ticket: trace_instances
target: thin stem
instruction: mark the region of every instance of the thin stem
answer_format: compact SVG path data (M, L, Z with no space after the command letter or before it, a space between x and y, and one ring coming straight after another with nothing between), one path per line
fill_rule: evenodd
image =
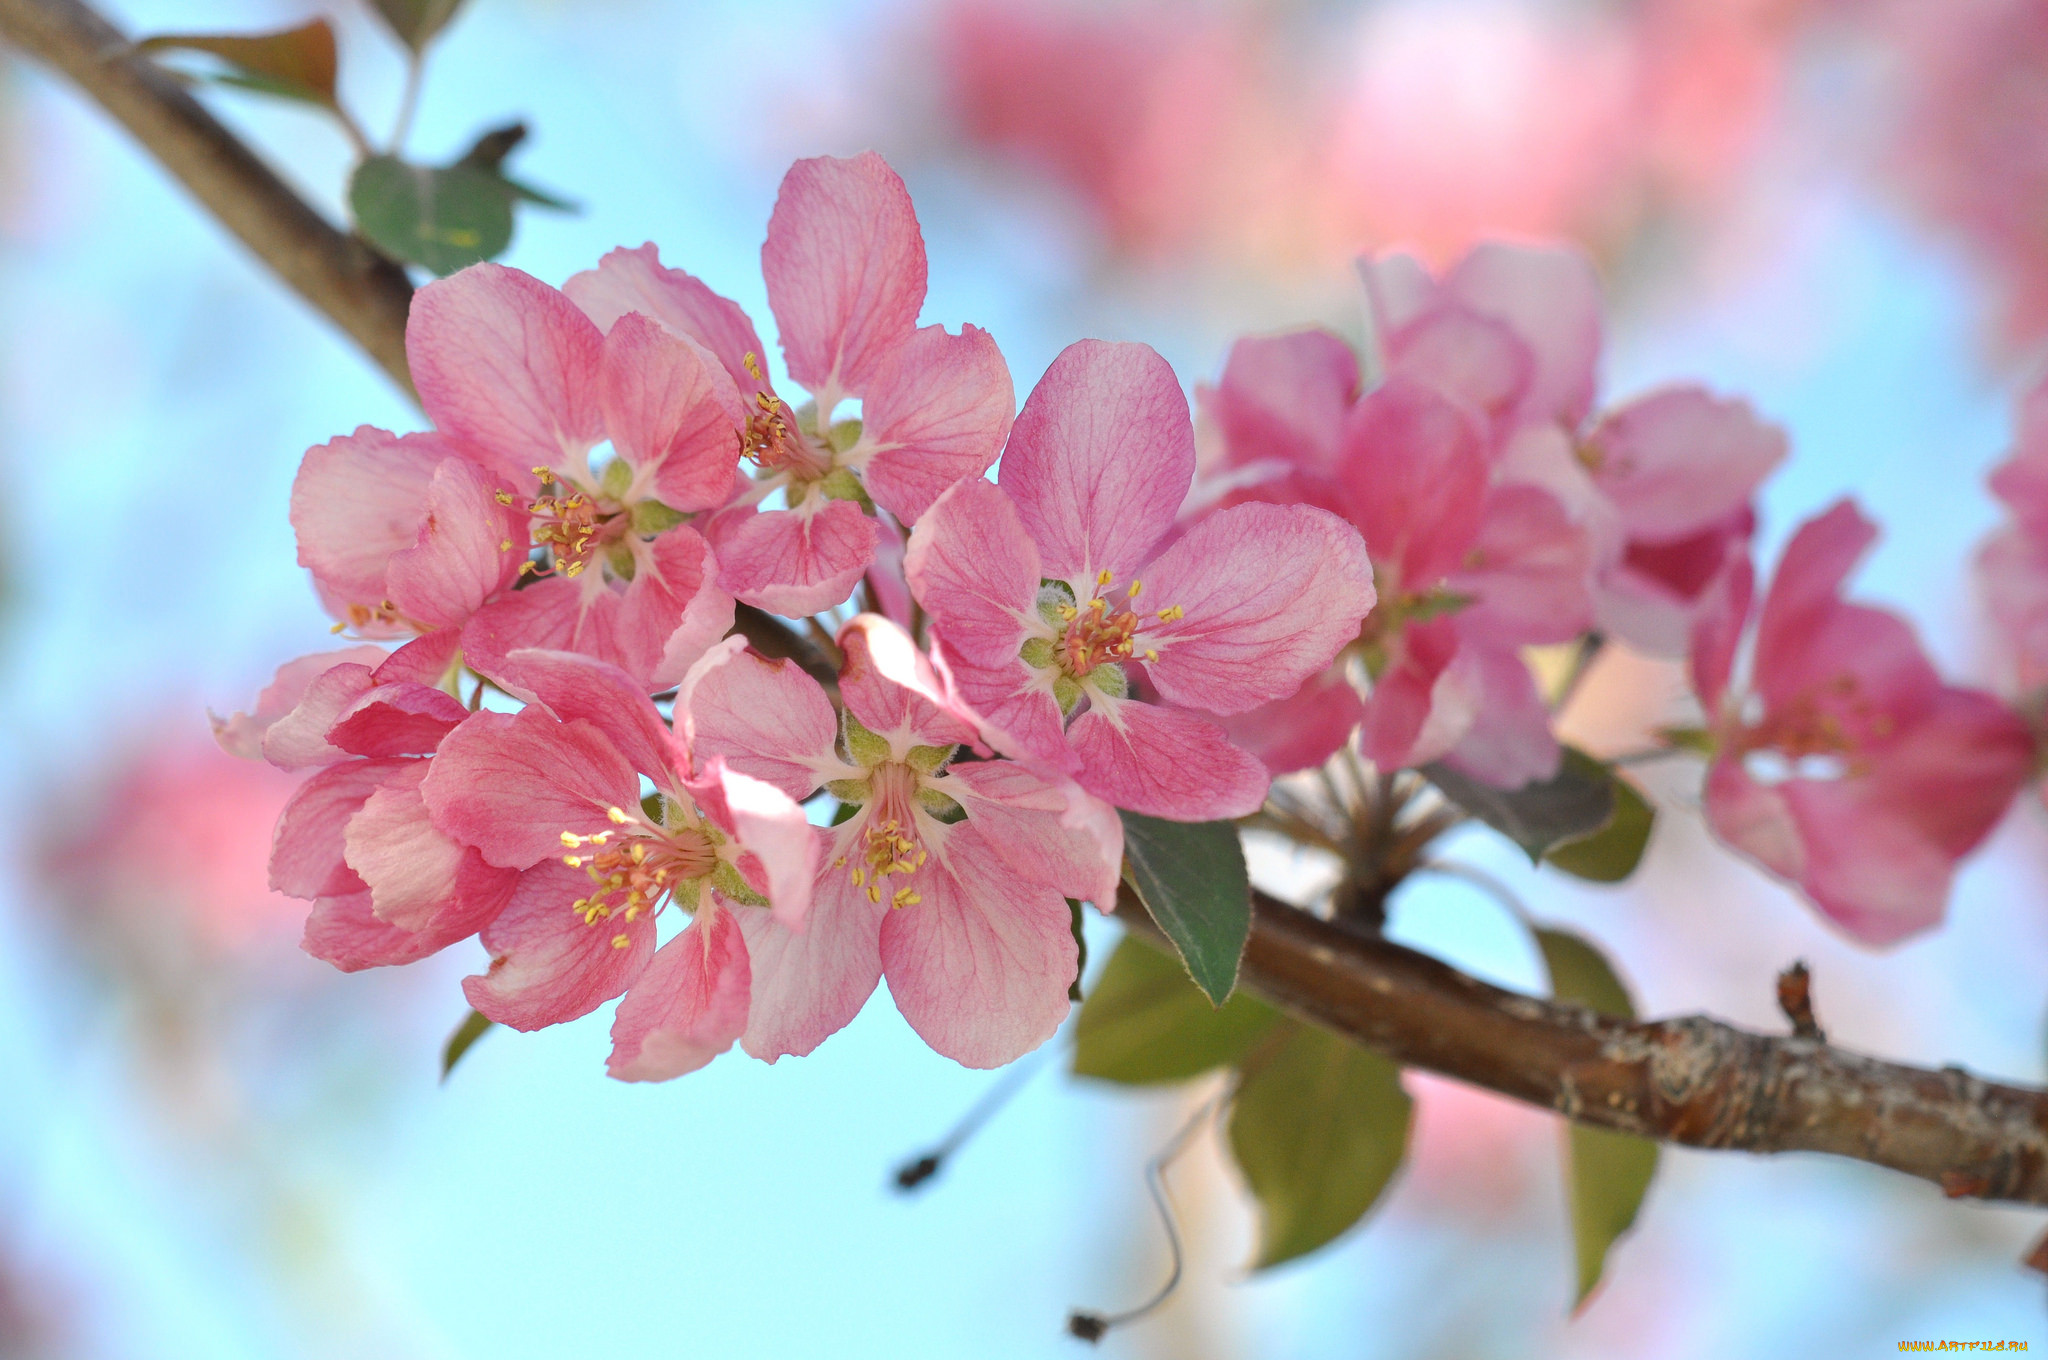
M408 47L406 73L397 112L387 148L388 153L397 157L410 133L416 112L423 79L424 59L420 51ZM364 148L361 154L368 155L368 150Z
M1014 1098L1037 1072L1043 1068L1049 1055L1062 1050L1064 1045L1048 1044L1012 1065L995 1084L980 1097L939 1143L926 1152L899 1167L894 1174L894 1184L900 1192L909 1193L936 1175L950 1158L982 1127Z

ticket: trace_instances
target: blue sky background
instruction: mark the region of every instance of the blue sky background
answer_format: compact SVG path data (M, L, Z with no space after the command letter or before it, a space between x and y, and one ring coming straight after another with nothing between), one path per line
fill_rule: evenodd
M53 807L131 740L243 705L279 660L329 643L284 517L299 452L362 421L410 429L418 419L373 368L260 270L96 112L39 72L13 68L0 118L12 148L0 187L0 465L7 477L0 695L0 892L0 1264L52 1319L58 1354L115 1357L985 1357L1077 1354L1058 1329L1069 1306L1116 1308L1148 1292L1164 1265L1139 1170L1199 1091L1131 1096L1044 1072L924 1196L888 1192L889 1169L936 1138L992 1081L924 1051L883 997L814 1057L767 1066L735 1056L666 1086L624 1086L603 1077L608 1012L534 1036L491 1034L443 1089L434 1078L474 945L395 977L341 978L285 946L243 965L249 997L207 1031L234 1097L166 1097L148 1071L147 1014L79 940L32 866ZM1105 1354L1286 1357L1863 1355L1910 1337L2047 1339L2040 1282L2016 1267L2039 1216L1943 1202L1932 1189L1860 1165L1668 1151L1638 1232L1614 1253L1607 1288L1576 1322L1564 1317L1570 1260L1549 1121L1425 1083L1426 1127L1465 1147L1407 1175L1367 1226L1303 1264L1248 1281L1249 1211L1207 1144L1176 1175L1196 1243L1184 1296L1154 1323L1111 1337ZM1798 520L1852 491L1887 530L1860 588L1910 614L1950 673L1990 681L1966 554L1996 516L1981 476L2002 454L2018 372L1983 366L1973 279L1846 174L1816 174L1745 257L1678 283L1614 324L1607 392L1688 376L1744 393L1792 431L1796 456L1764 496L1767 557ZM902 4L707 5L476 0L437 53L413 146L439 156L507 114L533 125L518 172L584 202L578 217L525 216L509 261L556 283L612 246L649 240L768 322L756 256L777 180L792 155L891 147L873 88L912 13ZM1456 849L1610 947L1652 1014L1698 1009L1772 1028L1771 974L1795 956L1812 962L1823 1021L1850 1047L2040 1082L2048 959L2042 808L2030 798L1961 879L1948 929L1880 956L1841 942L1797 901L1708 844L1695 817L1697 772L1676 764L1651 776L1667 807L1644 874L1623 891L1569 885L1472 836ZM1190 383L1215 372L1233 333L1356 312L1341 275L1270 294L1109 273L1075 207L1003 168L946 159L921 142L900 155L931 251L930 320L985 325L1005 348L1021 395L1062 345L1085 334L1153 342ZM1497 908L1459 885L1422 884L1398 899L1395 932L1511 986L1539 985L1532 952ZM347 167L344 144L310 116L226 94L211 100L330 206ZM353 8L342 21L346 91L381 126L398 78L392 50ZM291 9L244 1L120 6L133 31L265 24Z

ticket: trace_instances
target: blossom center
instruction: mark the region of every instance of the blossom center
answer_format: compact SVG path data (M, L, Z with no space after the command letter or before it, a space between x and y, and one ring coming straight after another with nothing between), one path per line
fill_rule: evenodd
M1890 736L1897 727L1893 716L1870 703L1853 676L1843 675L1779 707L1744 733L1743 745L1750 749L1768 748L1795 762L1810 758L1849 755Z
M526 501L520 508L529 516L529 534L533 545L550 550L554 571L571 580L580 574L611 535L607 531L612 514L606 512L591 494L557 479L551 469L541 465L531 470L543 484L543 494ZM510 506L516 503L510 492L500 491L496 497L500 504ZM521 569L523 574L542 574L542 569L530 561Z
M617 916L631 924L643 914L654 914L679 886L711 875L719 864L716 846L702 829L657 827L614 807L607 812L615 828L586 835L562 831L561 842L573 852L562 857L566 866L583 869L594 885L590 894L571 903L589 927ZM614 948L625 948L630 938L620 933L611 940Z
M1137 637L1146 624L1146 614L1135 606L1143 590L1143 581L1132 580L1121 597L1112 602L1105 592L1114 576L1106 569L1098 575L1093 592L1085 602L1057 605L1056 612L1064 626L1055 657L1064 673L1079 680L1101 665L1129 660L1139 652ZM1163 623L1179 619L1185 612L1177 605L1157 611L1156 618ZM1158 661L1158 651L1148 648L1141 653L1146 662Z
M872 799L866 821L854 845L835 861L835 867L847 868L851 885L862 890L871 903L881 903L886 895L893 909L918 904L922 896L911 884L930 857L919 831L914 803L922 780L918 772L903 763L891 762L876 766L869 775ZM886 881L893 877L901 880L893 887Z

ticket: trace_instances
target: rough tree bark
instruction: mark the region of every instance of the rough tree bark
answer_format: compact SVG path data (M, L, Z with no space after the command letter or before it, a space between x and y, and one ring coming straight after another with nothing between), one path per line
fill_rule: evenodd
M1427 956L1259 895L1241 977L1247 987L1289 1012L1395 1059L1552 1110L1571 1120L1679 1144L1763 1153L1809 1150L1876 1164L1933 1182L1951 1196L2048 1205L2048 1092L1984 1081L1954 1067L1930 1071L1850 1053L1811 1035L1768 1037L1701 1016L1632 1023L1496 988ZM403 271L324 219L185 91L88 7L73 0L0 0L0 35L65 74L122 124L222 222L306 300L337 323L410 394L402 337L412 289ZM811 643L757 611L742 610L741 627L764 650L826 670ZM1117 912L1128 928L1168 948L1147 914L1127 893Z

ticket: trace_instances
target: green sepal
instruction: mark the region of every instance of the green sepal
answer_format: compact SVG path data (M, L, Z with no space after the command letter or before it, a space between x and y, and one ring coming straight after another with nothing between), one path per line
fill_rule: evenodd
M842 710L842 740L850 761L865 768L870 768L888 760L891 753L890 742L866 728L850 710Z
M1031 668L1041 670L1054 668L1056 662L1056 643L1051 639L1038 636L1026 637L1019 651L1019 657Z
M818 491L830 500L855 502L870 514L874 512L874 504L857 475L850 468L836 467L816 483Z
M920 774L933 775L944 769L957 753L958 746L949 745L924 745L911 747L905 758L905 763Z
M652 537L683 523L688 517L686 513L676 510L657 500L647 499L636 502L630 509L630 526L633 532L644 537Z
M869 780L850 778L830 781L825 786L827 792L842 803L856 807L867 802L872 796L872 789Z
M768 899L749 886L733 863L721 856L717 861L711 876L714 889L732 901L746 906L765 907L770 905Z

